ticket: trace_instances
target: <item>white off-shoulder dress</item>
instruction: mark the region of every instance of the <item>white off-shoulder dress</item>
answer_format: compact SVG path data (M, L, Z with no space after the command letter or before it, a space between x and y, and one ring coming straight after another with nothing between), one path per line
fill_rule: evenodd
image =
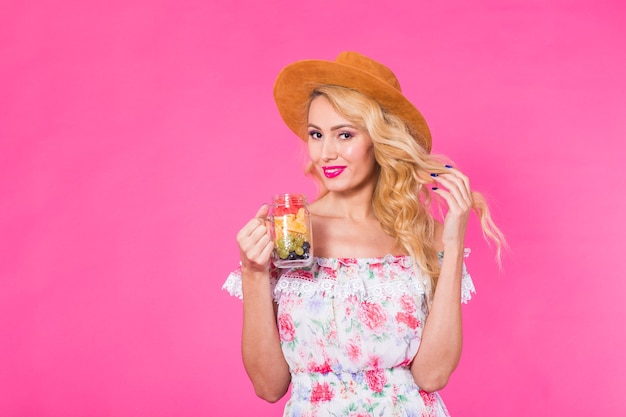
M291 397L285 407L284 417L367 417L443 417L449 415L439 393L426 393L417 386L409 369L410 363L418 350L427 313L424 278L409 256L387 256L378 258L316 258L311 268L271 269L271 285L273 296L279 307L277 319L282 348L292 376ZM223 286L230 294L241 298L241 273L239 269L230 274ZM474 292L474 284L464 265L463 269L461 302L467 302Z

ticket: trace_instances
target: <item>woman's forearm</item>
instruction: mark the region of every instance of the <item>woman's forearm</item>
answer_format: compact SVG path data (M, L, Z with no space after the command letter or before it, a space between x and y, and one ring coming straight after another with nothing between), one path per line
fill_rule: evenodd
M258 396L270 402L274 402L280 399L287 391L290 381L290 375L288 366L282 353L276 320L276 315L272 298L268 272L245 271L243 267L242 274L243 306L244 306L243 317L242 352L244 366Z
M457 366L460 359L462 348L462 321L461 298L463 260L463 248L450 248L445 251L438 282L428 317L425 324L419 349L411 366L412 372L418 386L426 391L430 392L442 389L447 383L450 376Z

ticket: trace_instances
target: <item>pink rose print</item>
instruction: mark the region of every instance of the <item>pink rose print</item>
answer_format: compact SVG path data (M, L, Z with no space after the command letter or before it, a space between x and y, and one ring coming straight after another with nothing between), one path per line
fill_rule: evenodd
M313 362L310 362L307 367L307 370L312 373L321 373L323 374L332 372L332 369L330 365L326 360L325 362L321 364L317 364Z
M285 342L291 342L294 340L295 332L295 327L291 315L287 314L281 314L278 318L278 325L279 329L280 339Z
M383 369L376 369L374 370L369 370L365 372L365 378L368 386L372 391L377 392L382 392L385 385L387 381Z
M426 391L420 390L419 389L419 393L423 400L425 405L428 407L432 407L436 402L436 398L434 394L432 393L427 393Z
M369 361L368 359L368 364L371 368L376 369L380 368L380 357L376 356L370 356Z
M355 362L358 360L361 355L361 350L360 346L354 343L350 342L347 347L346 352L347 350L347 354L350 359L351 360Z
M324 401L328 401L332 400L334 394L330 387L328 383L314 383L312 387L311 399L311 403L318 403Z
M325 274L324 275L325 278L329 279L336 280L337 276L337 274L336 270L333 269L328 267L325 267L321 268Z
M310 271L304 270L293 270L295 271L291 271L291 275L295 278L304 279L302 280L312 281L313 279L313 275Z
M414 330L418 328L421 324L419 320L414 316L410 314L408 314L404 312L400 312L396 315L396 319L398 323L404 323L410 328Z
M370 268L374 276L378 276L377 277L385 275L384 274L384 269L382 263L372 263L374 264L370 264Z
M361 320L369 329L374 330L381 328L385 324L386 320L386 316L385 312L379 304L364 303L361 305L360 318Z
M413 298L410 296L405 294L401 297L400 302L403 310L408 313L414 313L416 310L415 302Z
M419 393L423 400L426 407L426 410L422 414L422 416L427 417L437 417L437 413L435 409L436 399L435 395L432 393L428 393L420 389Z

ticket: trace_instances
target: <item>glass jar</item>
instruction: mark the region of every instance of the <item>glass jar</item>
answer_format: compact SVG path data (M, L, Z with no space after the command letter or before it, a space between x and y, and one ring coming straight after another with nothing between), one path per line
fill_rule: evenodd
M274 249L272 255L272 260L275 266L279 268L306 267L311 265L313 261L313 251L310 214L306 206L306 196L302 194L279 194L273 196L269 214L270 228L271 237L274 243Z

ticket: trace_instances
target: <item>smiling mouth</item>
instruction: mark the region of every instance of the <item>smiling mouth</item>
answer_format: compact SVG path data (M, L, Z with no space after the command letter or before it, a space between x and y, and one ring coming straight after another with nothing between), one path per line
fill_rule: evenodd
M344 166L330 166L326 167L322 167L325 177L329 178L333 178L338 176L339 175L344 171L346 167Z

